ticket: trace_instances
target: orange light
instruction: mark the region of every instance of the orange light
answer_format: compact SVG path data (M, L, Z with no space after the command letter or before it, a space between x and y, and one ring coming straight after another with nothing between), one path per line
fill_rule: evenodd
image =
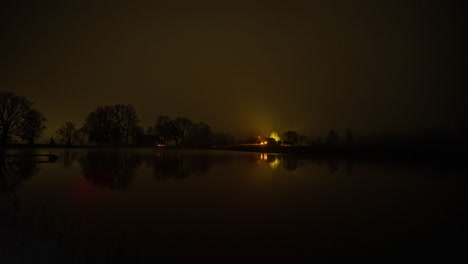
M270 138L276 139L274 140L278 142L280 141L280 138L277 132L273 131L272 133L271 131Z

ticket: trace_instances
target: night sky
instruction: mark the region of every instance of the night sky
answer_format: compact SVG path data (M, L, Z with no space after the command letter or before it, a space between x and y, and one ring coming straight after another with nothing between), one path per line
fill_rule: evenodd
M182 116L209 123L215 131L228 131L240 137L252 131L268 134L273 130L280 132L292 130L311 135L322 135L331 128L341 130L351 128L358 133L391 132L404 132L439 126L453 131L467 122L465 79L465 43L462 23L466 9L454 1L209 1L42 1L2 1L0 8L0 90L12 91L33 101L49 121L45 137L50 137L63 122L72 121L82 124L86 115L100 105L121 103L134 105L144 126L152 125L158 115Z

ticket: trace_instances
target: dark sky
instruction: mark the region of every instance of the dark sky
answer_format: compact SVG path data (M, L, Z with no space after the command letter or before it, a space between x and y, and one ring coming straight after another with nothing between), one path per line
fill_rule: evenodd
M86 114L103 104L130 103L134 105L145 127L151 124L158 115L185 116L197 121L205 121L215 129L243 135L252 131L264 132L294 130L313 135L323 134L330 128L341 130L349 127L358 133L406 131L437 126L453 129L466 122L465 61L462 22L466 9L453 1L262 1L46 1L3 1L0 8L0 90L9 90L31 99L49 120L46 137L52 135L59 125L66 121L83 122Z

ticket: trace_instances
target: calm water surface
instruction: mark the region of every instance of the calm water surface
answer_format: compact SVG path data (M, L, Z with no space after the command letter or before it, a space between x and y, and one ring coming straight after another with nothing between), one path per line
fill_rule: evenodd
M53 163L32 163L11 159L3 162L0 178L0 202L3 221L0 256L15 258L15 254L44 255L54 254L76 261L91 262L93 258L101 262L126 259L136 262L158 256L217 256L285 256L301 259L313 259L317 257L374 255L418 258L437 257L460 257L465 249L467 232L468 178L466 168L402 163L353 161L349 160L322 160L283 155L218 151L131 149L40 149L32 152L58 155L59 159ZM22 250L12 248L11 243L23 244ZM9 150L9 153L30 153L26 150ZM39 249L45 245L49 245L47 250Z

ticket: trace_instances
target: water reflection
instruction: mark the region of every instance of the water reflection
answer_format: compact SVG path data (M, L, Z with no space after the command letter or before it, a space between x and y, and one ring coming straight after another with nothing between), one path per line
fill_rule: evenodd
M20 187L22 182L30 178L39 172L39 168L36 163L31 160L30 162L15 162L9 161L4 152L0 154L0 195L3 194L13 193ZM18 155L23 155L27 158L31 151L21 151Z
M280 164L280 157L277 155L269 153L260 153L259 160L260 161L259 164L263 163L261 162L265 162L273 169L277 169Z
M328 168L330 173L333 174L339 169L340 165L340 161L335 159L330 159L326 161Z
M137 153L127 151L111 150L90 150L78 160L80 164L83 172L83 176L94 185L100 187L112 190L123 190L127 188L136 174L136 171L142 163L142 157ZM66 164L66 159L64 159L64 164Z
M313 248L329 247L331 255L349 247L357 252L363 248L386 247L403 244L408 245L431 244L446 238L463 240L463 236L453 235L466 225L466 217L462 213L467 199L464 191L467 185L466 177L454 177L445 170L439 172L398 168L393 164L362 165L362 161L357 161L265 153L226 152L185 150L123 149L56 149L49 151L60 156L58 163L37 165L33 163L17 164L0 163L0 194L17 192L17 196L11 195L5 196L12 199L0 199L0 215L3 208L9 208L14 220L23 224L18 226L24 230L34 230L55 238L66 248L68 262L106 263L115 260L134 263L133 257L143 260L165 254L172 255L205 252L221 252L231 255L250 250L270 254L281 251L293 256ZM76 203L75 186L80 195L91 202ZM92 188L91 184L109 190L123 190L132 187L130 192L110 192L97 188ZM408 238L408 230L416 230L413 237ZM33 181L23 182L40 171ZM47 210L32 210L38 204ZM351 173L356 177L344 177ZM32 255L26 249L24 255ZM17 191L21 184L26 186ZM22 245L8 241L12 245ZM430 250L438 248L431 245Z
M259 157L260 165L264 162L269 163L267 164L271 167L270 168L275 170L280 168L281 164L283 168L288 171L293 171L297 169L299 165L299 161L297 157L291 156L283 155L268 153L261 153Z
M214 164L220 164L232 161L232 157L224 155L211 155L207 152L195 152L173 151L157 151L150 162L153 170L153 174L156 181L166 181L170 179L174 179L178 180L185 179L191 176L199 176L207 173Z
M68 149L66 149L63 151L62 160L62 167L64 168L68 168L72 166L74 162L78 160L78 152L76 151L72 151Z
M324 160L292 155L287 155L271 153L260 153L252 155L226 155L226 153L220 153L209 151L163 150L140 151L124 149L120 150L110 149L92 150L83 151L75 150L65 150L60 156L61 164L63 168L70 168L76 160L81 167L83 176L95 186L112 190L123 190L129 187L133 179L142 165L152 170L153 177L156 181L161 182L167 181L172 179L177 180L182 180L194 176L200 176L208 173L214 165L227 163L242 159L248 160L252 166L268 165L271 170L282 170L291 172L301 168L304 164L311 163L315 163L321 166L325 165L331 173L335 173L341 168L345 168L347 174L351 174L353 169L352 165L352 161L346 161L334 159L328 159Z
M327 166L329 172L333 174L339 171L339 169L345 167L346 171L346 174L350 175L353 171L353 160L325 159L291 155L286 155L270 153L260 153L258 156L257 165L268 164L270 168L274 170L283 169L287 171L294 171L300 168L305 163L315 163L320 167L324 165Z
M67 168L71 166L76 159L81 167L83 176L95 186L112 190L123 190L128 188L140 168L143 164L148 168L152 168L154 180L162 182L171 179L180 180L195 176L206 174L214 164L219 164L228 162L233 159L231 156L221 155L215 155L209 152L166 150L149 152L150 151L114 150L90 150L81 155L67 151L64 152L62 160L62 167Z

